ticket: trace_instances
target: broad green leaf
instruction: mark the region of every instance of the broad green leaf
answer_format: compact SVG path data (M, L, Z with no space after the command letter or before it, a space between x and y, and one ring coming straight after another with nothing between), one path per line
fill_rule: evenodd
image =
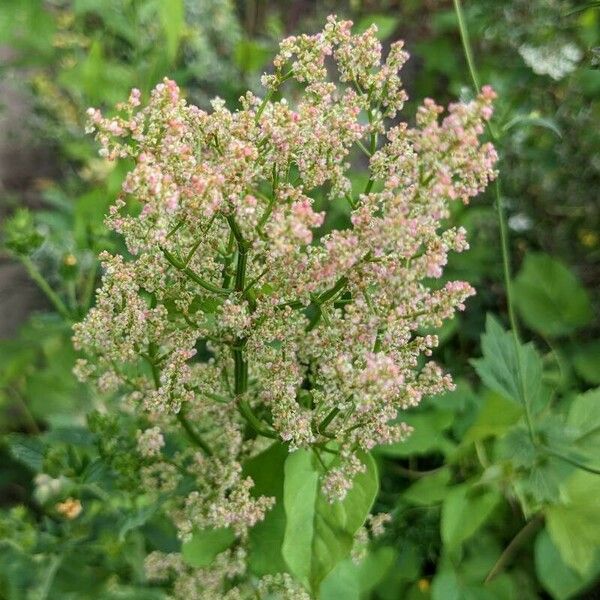
M338 600L343 597L346 600L361 600L360 587L357 568L351 560L344 560L336 565L336 566L327 576L322 583L319 596L319 600Z
M320 483L322 468L316 462L313 453L307 450L298 450L286 458L284 484L284 505L286 517L286 525L282 554L292 574L314 593L328 573L350 553L355 533L365 522L378 491L378 478L375 463L369 454L362 457L367 470L355 478L352 488L343 501L330 503L321 492Z
M441 502L446 496L450 490L449 486L451 475L449 468L445 468L437 472L424 477L413 484L403 493L403 498L413 504L427 506Z
M543 396L543 389L541 384L542 372L542 362L532 343L524 344L516 344L511 332L505 331L492 315L488 315L486 321L486 330L481 339L483 358L471 361L477 373L485 385L492 390L523 405L527 403L532 407L536 407Z
M275 498L275 505L267 513L264 520L256 524L249 532L248 564L252 573L258 576L285 572L287 567L281 552L285 529L285 513L283 503L283 490L284 468L285 461L289 454L288 447L276 442L266 450L247 462L244 467L244 474L251 477L255 484L252 490L253 495L258 496L262 495Z
M514 281L514 297L516 306L527 325L535 331L551 337L568 334L588 323L593 315L588 293L574 274L561 262L545 254L527 254L521 270Z
M368 552L365 558L356 566L357 570L360 590L363 595L375 588L385 577L391 568L397 556L395 549L388 546L384 546Z
M600 340L596 340L588 344L582 345L578 345L575 350L572 359L574 368L578 375L591 384L600 384Z
M563 560L567 565L583 576L590 570L600 546L600 477L577 469L564 486L563 490L567 499L564 503L548 506L545 512L547 529Z
M582 575L567 565L563 560L559 551L548 533L544 528L538 535L535 542L535 549L534 553L536 574L543 586L552 596L556 600L567 600L574 597L592 583L600 573L600 553L596 552L596 557L589 571Z
M192 538L187 542L182 545L182 554L186 563L195 568L208 567L217 555L229 548L235 539L235 534L230 528L222 528L220 529L205 529L194 532Z
M503 435L514 425L518 422L523 413L523 408L513 400L506 399L501 395L490 393L485 397L485 402L472 426L467 431L463 439L463 444L467 444L490 437L498 437Z
M390 547L382 547L375 550L369 551L365 557L357 565L350 557L339 563L327 576L321 585L320 594L320 600L328 600L351 599L358 600L377 586L383 579L392 566L396 555L394 549Z
M441 532L442 540L449 550L456 548L470 537L486 522L500 501L500 496L498 492L472 486L468 484L462 484L455 487L449 492L442 505L441 524Z

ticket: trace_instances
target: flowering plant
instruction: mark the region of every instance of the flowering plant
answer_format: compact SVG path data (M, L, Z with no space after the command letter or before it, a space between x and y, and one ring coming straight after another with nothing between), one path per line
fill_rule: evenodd
M235 598L278 592L289 597L318 596L322 580L351 550L366 522L376 534L384 517L367 519L377 492L377 472L369 451L376 445L401 441L410 432L398 412L453 386L450 377L432 362L421 361L437 344L437 336L424 333L453 315L474 291L466 282L453 281L437 286L449 252L467 249L464 229L442 227L452 201L467 201L482 191L494 176L495 148L478 140L492 112L493 91L488 87L472 102L450 105L447 115L429 98L418 110L414 128L396 118L407 97L398 74L407 57L401 42L392 44L384 62L375 27L353 35L350 22L330 17L322 32L283 40L272 73L262 77L267 90L263 100L248 92L233 113L217 98L208 113L186 103L174 81L166 80L155 88L145 109L135 88L114 118L90 108L90 132L96 132L104 157L135 162L107 219L110 226L124 237L130 256L102 254L104 274L96 305L75 329L74 344L87 355L76 366L79 377L95 381L101 391L123 391L123 409L137 415L139 427L133 447L144 464L138 473L127 469L111 418L97 414L95 425L115 469L127 480L163 502L183 541L182 553L152 554L146 562L150 579L175 579L176 597ZM365 154L370 176L362 190L349 174ZM344 206L342 219L333 223L326 207Z

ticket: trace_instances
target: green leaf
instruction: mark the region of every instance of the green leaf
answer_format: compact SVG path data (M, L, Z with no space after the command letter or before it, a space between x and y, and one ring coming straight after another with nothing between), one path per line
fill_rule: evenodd
M40 472L42 468L44 456L44 444L38 438L17 434L10 434L4 438L10 454L14 459L27 467L34 472Z
M252 573L258 576L286 572L287 566L281 553L286 521L283 500L284 465L289 453L288 447L276 442L266 450L247 462L244 467L244 475L251 477L255 483L252 493L255 497L261 495L275 498L275 505L267 513L264 520L256 524L249 532L248 564Z
M350 557L339 563L327 576L322 583L319 596L320 600L328 600L349 599L358 600L377 586L385 577L392 566L396 557L394 549L390 547L382 547L368 553L357 565Z
M514 425L518 422L523 413L523 407L511 400L507 400L504 396L490 393L485 397L485 402L473 424L466 433L463 439L463 444L467 444L490 437L498 437L503 435Z
M373 24L377 26L378 33L377 35L379 39L384 40L390 37L395 31L398 25L399 18L384 14L369 14L359 20L355 27L355 33L361 33L365 31Z
M355 478L352 488L341 502L329 503L320 490L320 477L323 469L317 465L312 451L298 450L287 458L284 471L284 505L286 517L286 525L282 554L292 574L315 594L322 581L335 566L349 555L356 531L364 524L378 491L378 478L375 463L367 453L362 458L367 470ZM335 461L328 466L335 466Z
M532 343L515 345L515 341L511 332L506 332L492 315L488 315L486 321L486 330L481 339L483 358L471 361L477 373L485 385L492 390L525 406L528 401L533 407L539 404L540 399L544 397L541 383L542 373L542 362ZM519 372L522 378L520 382Z
M600 547L600 476L577 470L569 479L562 489L566 499L564 503L548 506L545 513L546 519L546 527L564 562L582 576L589 572Z
M514 281L514 297L516 306L526 324L535 331L550 337L568 334L585 325L590 321L593 315L588 293L574 274L561 262L545 254L527 254L521 270Z
M160 4L159 15L160 21L164 32L166 43L166 51L168 59L172 63L177 56L178 50L185 28L185 13L184 0L161 0Z
M217 555L229 548L235 539L235 534L230 528L222 528L220 529L209 529L199 530L195 532L190 540L182 545L182 554L186 563L195 568L208 567Z
M358 574L356 565L350 560L345 560L337 564L337 565L326 577L321 586L319 597L320 600L338 600L343 597L346 600L360 600L360 591Z
M546 591L550 593L555 600L566 600L574 597L592 583L600 573L600 553L596 552L596 557L590 569L583 575L568 566L563 560L559 551L545 528L536 537L534 554L536 575Z
M413 431L405 441L384 446L378 447L377 453L393 457L407 457L413 455L420 455L435 452L440 452L446 455L451 453L454 449L455 445L443 432L451 426L455 416L450 411L434 410L426 411L401 413L398 420L404 422L413 427Z
M600 463L600 387L575 397L571 404L567 418L566 424L572 431L573 439L568 441L572 444L575 444L577 448L583 451L598 463Z
M246 40L239 41L234 50L234 59L236 64L241 71L245 73L251 73L258 72L270 58L272 54L271 49L263 43L255 40Z
M500 496L496 491L488 490L467 484L462 484L453 488L448 494L442 506L441 523L441 532L442 540L449 550L455 549L472 536L487 520L500 501Z
M540 127L548 130L555 134L559 138L563 137L559 127L552 119L541 117L537 112L533 112L528 115L518 115L513 118L502 127L503 131L507 131L518 125L524 126L531 125Z
M141 508L134 513L126 517L119 531L119 541L124 541L128 532L143 526L155 515L161 504L159 501L152 504Z
M596 340L588 344L582 345L578 345L574 351L572 360L574 368L578 375L586 381L592 384L600 384L600 340Z
M424 477L413 484L403 493L403 498L413 504L427 506L441 502L445 498L448 493L449 489L448 485L451 479L451 474L449 469L445 468L437 472Z

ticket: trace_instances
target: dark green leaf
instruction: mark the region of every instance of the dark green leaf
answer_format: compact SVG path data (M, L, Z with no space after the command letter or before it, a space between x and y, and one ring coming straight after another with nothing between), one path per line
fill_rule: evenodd
M587 324L592 317L592 313L589 296L577 277L561 262L545 254L528 254L520 271L514 282L514 295L515 303L524 321L535 331L551 337L565 335Z

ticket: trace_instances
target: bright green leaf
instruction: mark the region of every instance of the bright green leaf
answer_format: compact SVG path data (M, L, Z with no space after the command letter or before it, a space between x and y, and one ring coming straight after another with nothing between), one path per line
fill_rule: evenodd
M523 413L523 408L512 400L508 400L503 396L491 393L486 396L485 402L475 421L466 433L463 439L463 444L467 444L490 437L496 437L501 436L507 432L512 426L518 422Z
M413 504L427 506L441 502L446 496L449 490L448 484L450 483L451 475L450 470L446 468L422 478L408 488L403 494L403 498Z
M322 469L318 465L312 452L307 450L298 450L287 458L284 471L284 505L286 517L286 528L282 551L283 556L290 570L308 589L315 592L323 580L351 551L354 534L365 522L378 490L378 478L375 463L369 454L362 457L367 469L355 478L352 488L343 501L331 503L325 498L320 489L320 477Z
M160 20L165 36L167 57L171 63L175 60L185 28L185 11L184 0L161 0L160 4L159 15Z
M590 585L593 580L600 574L600 553L598 553L589 571L583 575L571 568L562 560L561 555L545 528L538 535L535 542L535 567L537 576L544 587L552 596L556 600L567 600L574 597Z
M512 333L504 330L498 322L492 315L488 315L486 321L486 330L481 339L483 358L471 361L477 373L487 387L496 392L525 406L526 402L533 407L537 406L544 395L541 383L542 373L542 361L532 344L516 344Z
M378 31L377 35L379 39L384 40L390 37L396 29L398 25L399 18L384 14L370 14L359 20L355 27L355 33L361 33L365 31L373 24L377 26Z
M448 494L442 505L441 523L441 536L448 549L454 549L469 538L486 522L500 501L500 495L495 491L487 490L466 484L462 484L453 488Z
M220 529L207 529L196 531L190 540L182 545L182 554L185 561L191 566L195 568L208 567L217 555L229 548L235 539L235 534L230 528L222 528Z
M567 565L583 576L590 570L600 546L600 476L582 471L576 470L563 488L563 492L567 499L563 503L549 506L546 510L546 526L552 540L558 549L562 558Z
M600 463L600 387L575 397L571 404L567 418L567 425L571 430L570 432L573 436L571 443L576 445L577 449L581 450L587 454L593 460Z

